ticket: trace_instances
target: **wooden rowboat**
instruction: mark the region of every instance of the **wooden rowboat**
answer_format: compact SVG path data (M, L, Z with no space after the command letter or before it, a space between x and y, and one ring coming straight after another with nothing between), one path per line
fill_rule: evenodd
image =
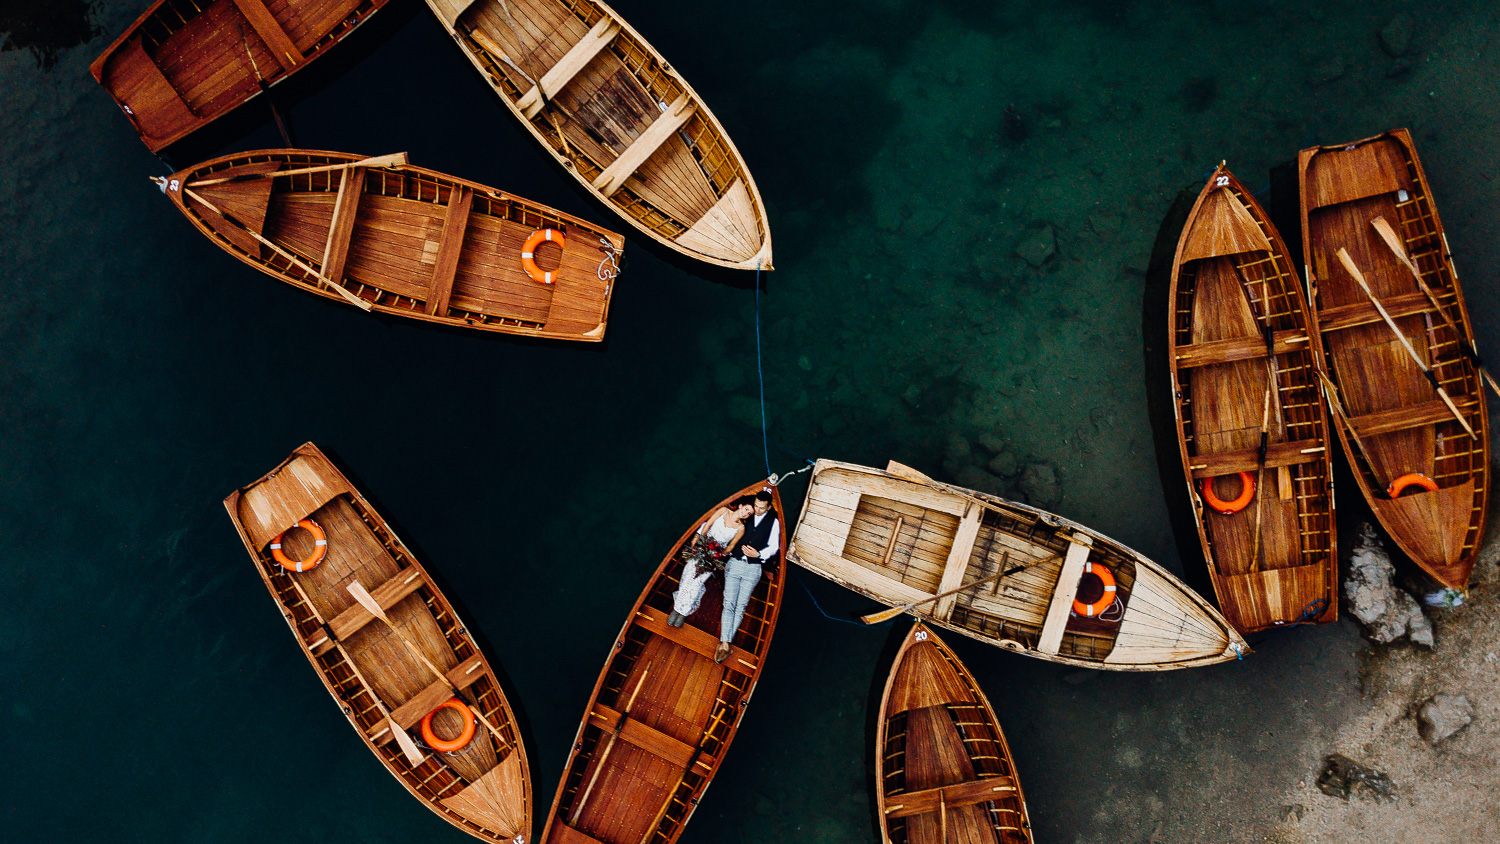
M1409 132L1401 128L1351 144L1301 150L1298 158L1303 236L1307 276L1334 392L1336 426L1361 490L1384 529L1410 559L1447 587L1465 589L1483 536L1488 494L1489 440L1486 404L1480 377L1468 354L1473 348L1473 334L1444 232ZM1436 488L1391 498L1387 488L1412 472L1428 478ZM1443 393L1437 393L1412 354L1430 369ZM1413 261L1428 289L1425 293L1404 261ZM1378 309L1384 309L1405 339L1393 332ZM1352 265L1368 287L1379 308L1348 267ZM1346 250L1349 266L1338 256L1339 249Z
M472 182L407 165L403 154L368 159L344 153L265 149L216 158L159 180L164 192L201 232L246 264L299 288L369 310L453 326L521 335L597 342L602 340L623 237L561 212ZM549 273L541 281L529 274L522 257L533 249L536 270ZM549 230L564 235L530 247L531 240Z
M1323 368L1320 344L1310 330L1307 308L1287 247L1254 196L1221 163L1204 186L1179 239L1169 295L1174 314L1169 343L1179 447L1196 512L1199 537L1222 612L1242 634L1296 622L1324 623L1337 619L1337 564L1328 430L1318 373ZM1203 490L1215 490L1216 502L1240 507L1233 514L1205 503Z
M698 609L680 629L667 624L677 583L683 568L680 551L702 522L735 498L770 488L774 496L772 510L779 522L781 548L785 548L785 519L779 492L763 481L734 494L693 524L672 548L633 607L596 684L560 782L542 839L545 844L670 844L677 841L724 758L763 667L780 608L786 566L766 572L754 590L728 658L720 665L713 661L719 638L723 575L714 576Z
M336 45L389 0L158 0L91 64L91 73L119 104L148 148L155 153L226 113L294 73Z
M705 103L652 46L614 11L598 0L427 0L431 9L514 114L584 187L657 242L690 257L731 268L772 270L771 238L764 205L742 157Z
M918 602L987 578L1001 577L922 605L911 612L927 622L990 644L1056 662L1101 669L1155 671L1206 665L1236 659L1249 650L1240 635L1212 606L1160 566L1122 544L1059 516L991 495L939 483L894 461L886 471L823 459L817 462L787 558L869 598L894 606Z
M876 743L876 776L879 808L885 844L1029 844L1033 841L1025 802L1008 745L994 712L972 675L945 644L919 619L907 635L893 665L883 693Z
M435 583L372 506L314 445L308 442L263 478L229 495L223 502L258 570L310 662L365 744L410 793L451 824L479 838L523 844L531 828L532 798L527 761L514 714L490 665ZM467 718L451 700L456 697L479 719L470 742L448 754L417 747L408 735L432 712L430 730L438 742L460 736ZM326 535L326 556L312 569L294 573L273 559L278 550L292 561L308 561L318 548L309 529L289 530L307 519ZM387 620L380 620L350 593L358 582Z

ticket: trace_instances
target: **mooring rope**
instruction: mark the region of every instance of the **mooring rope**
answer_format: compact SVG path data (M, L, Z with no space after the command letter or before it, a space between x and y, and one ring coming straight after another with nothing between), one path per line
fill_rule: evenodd
M761 262L757 262L755 281L755 332L760 409L761 425L763 437L763 449L767 476L772 475L769 453L769 441L765 405L764 375L762 358L760 322L760 286Z
M832 615L824 610L813 593L799 573L794 573L794 575L817 610L826 618L833 621L852 625L862 628L878 628L887 626L894 622L899 616L877 624L867 625L862 622Z

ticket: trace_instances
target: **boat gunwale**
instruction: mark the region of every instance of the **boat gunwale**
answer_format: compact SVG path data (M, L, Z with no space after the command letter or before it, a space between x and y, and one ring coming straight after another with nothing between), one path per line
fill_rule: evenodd
M424 587L437 598L451 615L458 630L467 638L499 700L499 709L511 726L515 741L512 753L518 757L522 782L523 820L520 835L529 835L534 819L534 788L521 726L504 687L485 653L455 608L410 548L334 462L309 440L264 475L228 494L222 501L257 571L302 652L334 702L363 743L409 794L453 826L475 837L503 844L514 839L480 834L476 829L487 829L442 806L421 793L408 781L408 775L415 775L416 767L410 766L404 775L393 763L393 758L374 742L349 709L326 671L298 629L291 610L283 601L267 572L272 564L262 550L255 548L238 512L238 505L245 493L278 474L299 457L309 457L323 462L347 489L319 505L320 509L343 495L348 495L385 530L413 568L421 574ZM374 689L361 682L352 698L364 693L393 711L402 704L383 701ZM457 775L435 749L427 755ZM503 762L497 751L496 769ZM402 599L407 600L418 594L419 590Z
M1289 249L1265 210L1222 161L1208 177L1185 222L1175 250L1168 292L1167 359L1170 373L1177 443L1201 548L1219 607L1223 607L1227 576L1220 574L1207 528L1208 509L1203 505L1191 470L1192 456L1188 454L1181 398L1181 377L1177 357L1177 328L1174 316L1184 261L1182 256L1191 230L1209 196L1225 186L1242 199L1253 219L1263 224L1273 253L1279 252L1285 262L1289 280L1297 293L1292 297L1300 309L1303 332L1307 335L1314 365L1326 372L1327 367L1322 344L1301 279L1296 272ZM1336 502L1332 493L1333 475L1331 441L1327 406L1322 397L1321 385L1314 383L1312 388L1318 397L1317 410L1327 506L1329 552L1322 563L1327 594L1325 610L1305 623L1323 624L1338 620L1338 579ZM1287 622L1245 627L1221 609L1221 614L1243 635L1289 626ZM1222 187L1215 184L1217 176L1227 177L1228 183Z

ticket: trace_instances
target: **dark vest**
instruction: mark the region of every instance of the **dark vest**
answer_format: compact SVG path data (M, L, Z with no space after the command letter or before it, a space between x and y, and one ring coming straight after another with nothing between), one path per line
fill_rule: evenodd
M762 551L769 543L773 528L777 526L777 516L774 509L767 512L762 518L758 526L754 524L755 517L754 513L744 521L745 532L740 541L735 547L732 557L751 560L744 552L744 547L752 547L757 551ZM751 561L763 564L769 563L774 557L763 557Z

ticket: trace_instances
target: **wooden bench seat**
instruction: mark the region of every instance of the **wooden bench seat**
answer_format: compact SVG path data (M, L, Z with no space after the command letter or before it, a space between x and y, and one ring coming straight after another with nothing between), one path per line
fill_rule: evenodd
M455 186L450 197L440 237L440 242L426 299L426 312L431 315L446 316L449 302L466 233L473 197L473 190L465 186Z
M352 242L354 228L365 183L365 167L350 167L343 171L328 232L321 264L323 275L335 284L343 283L347 260Z
M544 73L538 81L517 100L516 104L528 121L534 119L544 106L547 99L556 95L618 35L621 30L620 23L606 14L579 41L574 44L560 60Z
M636 623L647 631L667 639L712 661L720 641L715 636L690 625L675 627L666 624L666 616L650 607L643 607L636 617ZM750 652L732 644L730 656L725 659L725 666L744 673L756 671L756 656ZM740 669L735 663L745 666Z
M292 71L305 57L262 0L232 0L259 36L267 45L279 64L287 71Z
M1353 417L1349 420L1353 425L1358 436L1367 437L1425 426L1446 421L1457 421L1445 403L1438 398L1431 401ZM1454 403L1461 412L1478 405L1478 401L1474 397L1452 396Z
M1267 357L1264 339L1259 336L1245 337L1180 346L1175 354L1177 367L1181 369ZM1302 331L1275 331L1273 337L1274 351L1279 354L1295 350L1305 350L1309 348L1307 335Z
M607 197L613 196L639 167L697 112L695 107L685 92L624 150L617 157L593 182L593 187Z
M336 641L344 641L376 618L361 605L356 602L329 621L326 625L333 636L333 640L322 634L315 634L307 645L316 657L334 648ZM371 590L371 595L383 610L389 610L402 600L423 586L425 582L417 568L407 568Z
M685 769L692 761L694 747L635 719L624 716L618 711L605 705L596 703L589 715L589 722L607 733L612 733L623 717L624 721L620 729L619 738L654 755L667 761L678 768Z
M1017 788L1014 778L1001 776L976 780L902 794L888 795L885 813L888 818L900 818L921 814L937 812L941 806L949 809L982 803L1015 793Z
M1092 538L1076 533L1072 538L1044 620L1036 649L1041 653L1054 655L1059 652L1073 602L1079 588L1084 566L1092 546Z
M1367 300L1357 303L1320 309L1318 313L1319 331L1323 333L1342 330L1383 321L1373 304ZM1435 308L1422 292L1417 292L1383 297L1381 303L1393 319L1425 313L1437 313Z
M603 844L605 843L576 829L563 821L561 811L553 820L549 833L548 844Z
M408 729L417 724L429 713L453 696L453 692L441 681L434 679L432 683L405 702L391 711L391 717L402 729ZM475 654L446 672L447 679L460 690L468 688L485 675L482 656ZM370 739L379 746L394 740L386 721L382 721L370 730ZM424 666L421 670L431 676Z
M1190 456L1189 465L1194 479L1223 476L1240 472L1255 472L1259 467L1259 448L1252 448L1207 455ZM1327 448L1313 440L1268 444L1265 467L1272 468L1314 462L1322 459Z

